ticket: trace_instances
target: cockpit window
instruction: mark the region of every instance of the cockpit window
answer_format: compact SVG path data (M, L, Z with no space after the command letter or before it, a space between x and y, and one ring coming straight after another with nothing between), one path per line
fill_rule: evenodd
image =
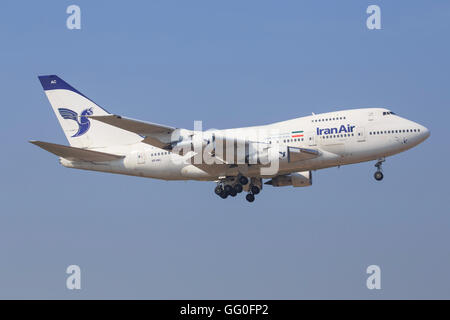
M395 115L395 113L390 111L386 111L388 112L383 112L383 116L388 115Z

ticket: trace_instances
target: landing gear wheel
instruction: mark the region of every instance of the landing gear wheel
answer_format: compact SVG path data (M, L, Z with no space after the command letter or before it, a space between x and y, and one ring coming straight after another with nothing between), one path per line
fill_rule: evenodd
M223 189L221 185L217 185L214 190L214 191L216 195L220 195L223 191Z
M236 184L234 187L234 189L236 192L237 193L241 193L243 190L243 186L240 184Z
M248 193L246 196L246 200L249 202L253 202L255 200L255 196L251 193Z
M246 185L248 182L248 178L244 176L240 176L239 179L238 178L240 184L242 185Z
M229 195L233 197L235 197L237 194L236 190L234 188L230 191Z
M228 197L228 193L225 191L221 191L223 192L219 195L222 199L226 199Z
M233 188L231 185L225 185L224 189L225 193L226 191L228 195L229 194L232 192Z
M253 185L254 186L251 186L250 190L252 194L256 195L259 194L260 190L261 189L257 186Z
M374 175L374 177L377 181L381 181L383 178L383 173L380 171L376 171Z

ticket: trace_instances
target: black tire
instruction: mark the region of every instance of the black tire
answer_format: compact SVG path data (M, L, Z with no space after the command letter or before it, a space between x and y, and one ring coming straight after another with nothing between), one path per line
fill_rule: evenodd
M246 200L249 202L253 202L255 200L255 196L251 193L248 193L246 196Z
M374 177L377 181L381 181L383 178L384 177L382 172L380 171L376 171L374 175Z
M228 197L228 193L225 191L221 191L223 192L219 195L222 199L226 199Z
M241 193L243 190L243 186L240 184L236 184L234 187L234 189L236 192L237 193Z
M248 184L248 180L249 181L247 177L243 176L240 176L239 178L239 182L241 185L245 185Z
M251 186L250 191L251 189L251 193L253 193L255 195L259 194L260 190L261 189L257 186L253 186L255 185Z
M222 186L218 185L217 185L214 190L214 191L216 195L220 195L223 191L223 190Z
M229 194L231 195L229 196L235 197L237 194L236 190L233 188Z
M229 194L230 194L233 189L234 188L230 185L225 185L224 190L225 191Z

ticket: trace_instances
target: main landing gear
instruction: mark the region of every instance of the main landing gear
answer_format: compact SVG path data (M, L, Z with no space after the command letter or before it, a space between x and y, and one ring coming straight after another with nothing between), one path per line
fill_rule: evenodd
M228 182L220 181L215 188L214 191L217 195L224 199L225 199L229 196L235 197L237 194L242 192L243 190L243 186L239 183L229 184Z
M377 169L378 170L374 173L374 177L377 181L381 181L382 180L384 176L382 172L382 163L386 161L385 160L384 158L380 159L379 159L375 166Z
M246 196L246 201L253 202L255 199L255 195L259 194L262 187L262 179L256 178L251 178L250 180L246 177L241 175L237 177L231 177L218 181L217 185L214 190L215 194L225 199L229 196L234 197L245 189L248 192Z

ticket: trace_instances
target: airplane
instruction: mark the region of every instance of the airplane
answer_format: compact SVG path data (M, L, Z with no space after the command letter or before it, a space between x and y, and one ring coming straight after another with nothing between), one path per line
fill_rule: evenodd
M38 78L70 145L69 146L34 140L28 141L60 157L58 162L65 167L167 180L192 180L217 182L213 191L221 198L235 197L239 193L246 191L246 201L253 202L262 189L263 185L303 187L312 185L312 171L332 167L376 160L374 178L379 181L383 179L382 165L386 158L407 150L426 140L430 135L430 131L422 125L399 116L387 108L367 108L343 110L311 115L289 120L258 126L230 129L203 130L194 126L194 130L179 128L133 119L110 113L95 103L56 75L45 75Z

